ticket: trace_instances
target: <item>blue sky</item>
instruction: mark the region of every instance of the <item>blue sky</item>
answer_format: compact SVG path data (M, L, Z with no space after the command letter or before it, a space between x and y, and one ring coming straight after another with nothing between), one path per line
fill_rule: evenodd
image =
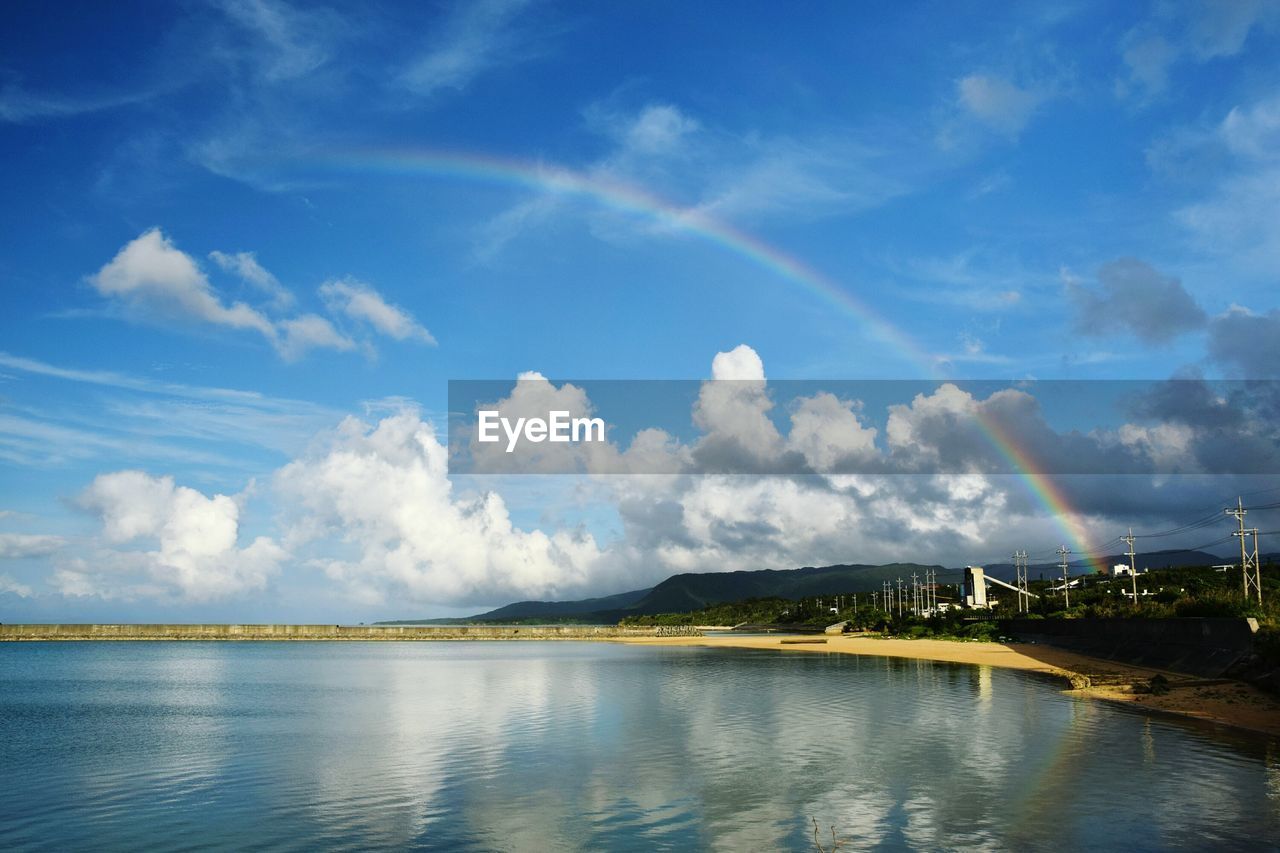
M809 516L807 491L769 480L750 485L764 533L718 536L714 482L604 494L578 482L452 483L433 469L421 430L443 425L447 380L513 377L705 379L716 356L745 344L771 379L1275 377L1279 373L1280 153L1280 7L1277 3L817 4L784 14L775 4L565 4L530 2L310 5L246 1L161 4L11 4L0 43L0 605L3 618L356 618L465 611L520 595L566 595L638 587L669 572L899 557L869 519L872 494L827 482L813 493L842 493L827 527L793 537L787 519ZM961 519L945 499L912 498L937 535L918 557L949 563L1006 549L986 521L1016 507L1035 536L1057 536L1053 520L1005 485L986 485ZM354 457L389 465L368 487L404 474L397 505L448 516L389 526L357 511L340 463ZM844 295L826 295L714 236L729 231L813 271ZM1154 502L1152 525L1219 500L1222 485ZM1107 541L1121 510L1080 490L1081 523ZM1143 424L1185 451L1189 426ZM649 199L668 215L618 204L628 193Z

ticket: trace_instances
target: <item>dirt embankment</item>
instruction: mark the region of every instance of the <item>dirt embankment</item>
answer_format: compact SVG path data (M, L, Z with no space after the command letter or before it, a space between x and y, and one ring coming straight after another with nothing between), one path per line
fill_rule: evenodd
M1280 700L1242 682L1227 680L1207 680L1160 670L1118 664L1043 645L953 641L930 639L883 639L867 636L832 636L820 639L805 636L805 642L783 642L794 638L778 636L715 636L624 639L620 641L648 645L695 645L713 647L766 649L802 653L842 653L993 666L1035 672L1060 678L1076 695L1129 703L1160 713L1173 714L1280 736ZM1149 692L1150 683L1159 675L1166 681L1165 692Z

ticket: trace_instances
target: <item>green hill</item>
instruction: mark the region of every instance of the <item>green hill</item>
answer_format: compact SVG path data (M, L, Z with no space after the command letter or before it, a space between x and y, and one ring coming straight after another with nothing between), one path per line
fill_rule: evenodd
M690 573L674 575L656 586L629 610L634 616L695 611L714 604L760 598L779 598L796 599L809 596L880 591L884 582L902 578L909 583L913 572L923 581L925 570L936 570L938 583L959 583L963 577L963 571L910 563L896 563L884 565L839 565L782 570L739 571L720 573Z
M694 612L715 604L767 598L795 599L820 595L879 592L886 581L895 582L899 577L908 583L914 572L922 581L926 570L936 571L938 583L960 583L963 576L962 570L910 563L895 563L884 565L839 565L781 570L764 570L678 574L670 577L650 589L637 590L603 597L560 602L526 601L513 603L491 611L460 619L402 620L375 624L437 624L569 621L611 625L628 616Z

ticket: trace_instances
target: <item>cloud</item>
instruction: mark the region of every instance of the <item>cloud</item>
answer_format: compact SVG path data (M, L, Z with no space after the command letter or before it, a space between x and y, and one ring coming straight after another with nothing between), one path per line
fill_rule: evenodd
M1222 121L1218 133L1227 149L1238 156L1255 160L1280 160L1280 95L1245 106L1234 106Z
M1225 270L1236 280L1256 279L1269 285L1280 259L1280 123L1280 97L1273 95L1232 106L1221 118L1176 128L1155 139L1147 151L1148 165L1163 178L1200 192L1200 197L1173 210L1172 219L1183 228L1195 247L1213 258L1219 274Z
M7 574L0 574L0 595L7 594L12 594L24 598L30 598L33 594L32 588L28 585L19 582Z
M1016 260L996 255L975 247L944 257L917 257L906 259L886 257L881 261L895 283L883 285L908 299L929 304L964 307L967 311L987 313L1008 311L1023 308L1028 295L1058 287L1060 283L1040 269L1029 269Z
M750 382L754 381L763 382L765 378L763 362L756 351L746 344L741 344L730 351L717 353L712 362L712 380L718 380Z
M1178 279L1162 276L1152 266L1131 258L1123 258L1107 264L1098 271L1100 290L1089 289L1073 279L1067 280L1067 292L1075 307L1075 329L1082 334L1098 336L1127 332L1134 334L1142 343L1150 345L1167 344L1180 335L1203 328L1207 317Z
M1218 124L1182 129L1155 143L1149 156L1152 165L1180 178L1195 181L1206 187L1204 198L1176 209L1173 215L1200 248L1241 273L1257 276L1269 282L1280 259L1280 128L1280 97L1272 96L1247 104L1235 105Z
M103 545L90 560L71 561L60 568L53 581L65 595L97 594L112 597L143 593L196 602L220 599L264 589L287 554L272 538L260 536L244 547L238 545L240 507L234 498L219 494L209 497L189 487L176 485L172 477L156 477L135 469L99 475L81 494L78 503L101 519ZM126 550L123 545L143 546Z
M66 544L66 540L61 536L35 534L0 533L0 559L16 559L49 555L57 552Z
M767 471L784 450L785 441L769 415L774 405L768 394L762 363L755 351L743 344L733 350L717 354L712 365L712 382L703 382L693 409L693 423L704 433L693 450L699 471Z
M482 73L492 68L506 66L522 61L533 54L533 49L522 37L514 25L520 13L530 4L529 0L477 0L477 2L459 4L446 19L425 52L415 58L400 74L400 83L418 95L430 96L446 90L461 91Z
M783 215L808 218L873 209L910 191L913 177L903 174L902 162L894 162L885 149L853 139L836 136L800 141L782 138L755 141L748 147L749 155L745 161L712 173L704 198L696 207L701 214L737 219Z
M1128 83L1117 83L1117 93L1123 96L1133 87L1139 87L1150 95L1163 92L1167 86L1169 70L1178 57L1178 50L1159 34L1145 37L1133 38L1129 39L1123 50L1122 58L1128 70Z
M350 417L342 423L327 446L284 467L274 477L275 488L289 508L287 541L294 550L312 544L310 565L368 601L409 600L463 603L493 601L514 596L553 596L585 584L600 552L592 536L582 531L523 531L513 524L503 499L492 491L472 496L455 495L447 474L446 451L431 426L409 410L369 425Z
M784 217L792 222L871 210L912 191L931 166L919 142L897 127L868 129L794 128L795 135L769 135L755 130L739 133L723 127L712 127L675 104L655 100L636 107L619 107L617 95L585 109L586 128L606 138L613 147L578 170L544 168L545 180L536 194L509 207L479 229L475 254L480 261L490 261L521 233L565 216L584 220L592 234L605 241L624 244L640 239L663 238L725 223ZM606 201L621 191L653 197L655 211L617 210ZM564 192L565 185L583 187L585 192Z
M642 109L633 119L626 123L622 139L623 149L628 152L651 154L671 152L678 149L689 136L700 129L699 123L673 105L667 104L651 104Z
M1274 30L1280 21L1280 4L1272 0L1232 0L1232 2L1205 2L1174 5L1129 31L1120 41L1121 56L1124 66L1124 76L1116 82L1116 94L1123 98L1135 93L1147 99L1161 94L1167 89L1171 72L1180 63L1189 62L1202 63L1238 55L1244 48L1251 33L1257 29Z
M270 83L297 79L314 72L331 59L330 43L340 29L337 19L332 14L317 10L303 12L285 3L262 0L214 0L214 5L241 28L256 37L259 47L253 56L258 75Z
M51 404L29 404L23 417L11 415L0 418L0 454L13 461L42 466L65 459L142 460L237 468L254 465L259 450L291 456L341 416L334 410L309 402L234 389L191 385L100 370L79 370L0 353L0 367L21 377L18 381L47 380L92 386L102 403L100 413L80 415L73 428L65 425L66 413ZM227 443L237 446L230 458L223 454ZM61 394L39 395L59 399ZM211 444L218 453L206 450ZM11 387L16 397L20 388Z
M291 307L295 301L294 295L283 286L276 276L261 266L253 252L241 252L230 254L215 250L209 253L209 257L223 270L232 273L270 298L273 305L281 309Z
M36 410L33 416L0 413L0 458L18 465L35 466L63 465L72 461L98 458L127 459L141 458L191 464L222 466L230 465L232 460L219 454L181 446L176 443L164 441L137 441L135 437L120 434L119 428L109 423L98 429L87 429L62 423L61 418L45 416L43 411Z
M47 119L67 118L89 113L99 112L145 101L154 97L159 92L151 90L111 95L73 97L47 93L35 93L15 84L7 84L0 92L0 120L12 123L25 124Z
M133 317L150 322L180 321L257 332L287 361L295 361L311 350L324 349L348 352L357 349L357 342L327 319L311 312L273 321L262 309L243 302L225 303L195 259L178 248L156 227L127 243L111 261L87 279L98 293L117 302ZM396 340L415 340L434 345L436 340L408 312L388 302L371 286L350 279L324 283L318 290L328 310ZM219 267L233 273L270 298L275 308L290 307L295 300L292 294L248 252L232 254L214 251L209 256Z
M978 120L995 130L1015 137L1024 129L1036 110L1048 97L1047 93L1039 90L1022 88L1001 77L983 74L973 74L960 79L957 83L957 93L960 104Z
M283 358L289 361L295 361L313 349L331 349L341 351L350 351L356 348L356 342L339 332L330 321L315 314L307 314L295 318L279 321L277 348Z
M1239 306L1234 306L1225 313L1212 319L1209 325L1208 352L1210 358L1228 368L1230 372L1250 379L1280 378L1280 310L1274 309L1260 315Z
M543 520L535 525L519 524L510 500L489 486L449 477L447 450L434 427L408 405L370 422L348 417L275 472L270 481L275 534L241 544L243 496L208 495L138 470L99 475L79 498L102 522L84 558L61 552L51 582L62 594L186 602L233 597L283 581L313 588L315 575L353 606L478 606L522 598L563 598L632 588L677 571L705 571L913 559L954 564L1000 556L1036 540L1058 541L1053 513L1030 497L1001 445L1014 446L1041 471L1124 474L1123 489L1109 476L1058 477L1059 492L1080 510L1077 521L1100 543L1116 532L1119 521L1175 519L1204 496L1178 477L1132 476L1162 471L1236 470L1240 446L1275 465L1277 399L1196 382L1145 387L1118 428L1059 432L1049 425L1040 399L1029 390L1004 388L983 395L946 382L890 407L883 434L867 423L863 403L820 391L789 403L790 429L781 432L761 358L746 344L717 354L692 413L704 433L684 445L657 429L642 430L623 456L646 453L678 458L684 466L665 476L522 478ZM554 406L580 414L594 411L583 388L553 384L530 371L502 404L514 414ZM566 495L616 522L617 537L601 541L573 516L546 510L552 481L559 501ZM731 451L733 463L768 461L776 476L743 476L715 473ZM887 459L886 473L812 473L846 460ZM611 445L599 458L610 465L619 450ZM902 552L903 533L911 535L910 554Z
M1196 13L1188 29L1190 48L1195 57L1201 60L1233 56L1242 50L1251 31L1257 26L1270 29L1280 20L1280 4L1272 0L1232 0L1232 2L1205 2L1194 6Z
M552 473L624 470L624 458L610 442L596 442L523 444L517 452L508 454L506 439L502 438L496 442L479 442L477 432L467 431L470 438L466 448L474 471ZM522 418L547 418L550 411L564 411L569 418L591 418L594 414L594 407L583 389L569 383L556 386L538 372L522 372L508 395L495 401L483 401L476 407L496 411L511 424Z
M791 426L787 439L789 447L801 453L809 467L816 471L834 471L876 454L877 429L864 425L856 411L861 407L857 402L839 399L833 394L823 392L801 400L791 415Z
M351 279L327 282L320 287L320 293L331 313L340 314L369 326L378 332L399 341L414 340L431 345L437 344L435 338L404 309L388 303L372 286Z
M1280 167L1269 167L1255 171L1236 174L1223 179L1211 195L1203 201L1182 208L1175 212L1175 219L1187 229L1201 246L1215 254L1231 256L1234 263L1264 274L1269 273L1280 258L1280 219L1276 215L1280 208Z
M156 227L127 243L110 262L89 278L89 282L101 295L119 300L139 315L170 319L193 320L230 328L255 330L274 343L275 330L265 315L243 303L225 305L219 298L205 275L192 258L180 250Z

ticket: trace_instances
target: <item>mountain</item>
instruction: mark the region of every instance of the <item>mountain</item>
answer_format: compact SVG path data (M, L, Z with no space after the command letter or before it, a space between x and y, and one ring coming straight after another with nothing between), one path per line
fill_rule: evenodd
M475 622L527 621L532 619L577 621L610 624L626 616L697 611L709 605L753 598L777 597L793 599L819 595L880 592L884 582L895 582L899 577L909 584L913 572L922 580L926 570L936 571L938 583L960 583L964 570L909 563L895 563L884 565L839 565L781 570L761 570L676 574L651 588L584 600L551 602L537 601L517 602L477 615L460 619L405 620L375 624L451 624Z
M477 621L485 621L507 619L525 619L533 617L559 617L589 614L601 611L624 610L630 608L650 593L652 589L641 589L602 597L568 601L525 601L517 602L468 618Z
M898 577L909 583L913 573L922 578L926 570L936 571L938 584L957 584L963 581L963 569L907 563L880 565L850 564L780 570L761 570L675 574L653 587L603 597L566 601L521 601L466 618L395 621L374 624L461 624L471 622L487 622L545 620L611 624L628 615L649 615L697 611L710 605L766 597L796 598L834 594L880 592L884 582L896 583ZM1215 565L1231 561L1202 551L1168 550L1137 554L1136 562L1139 570ZM1028 566L1030 580L1057 578L1061 571L1056 562ZM987 574L1011 582L1015 576L1013 563L985 564ZM1072 575L1093 571L1081 559L1070 562ZM1110 565L1129 562L1125 554L1103 557L1103 564ZM1280 554L1263 554L1263 564L1280 563Z
M674 575L656 586L630 609L631 614L642 615L696 611L709 605L753 598L778 597L791 599L828 594L864 593L881 590L883 582L902 578L908 583L914 572L922 581L926 570L938 571L938 583L956 583L963 579L963 571L910 563L896 563L884 565L839 565L781 570L738 571L719 573L690 573Z

